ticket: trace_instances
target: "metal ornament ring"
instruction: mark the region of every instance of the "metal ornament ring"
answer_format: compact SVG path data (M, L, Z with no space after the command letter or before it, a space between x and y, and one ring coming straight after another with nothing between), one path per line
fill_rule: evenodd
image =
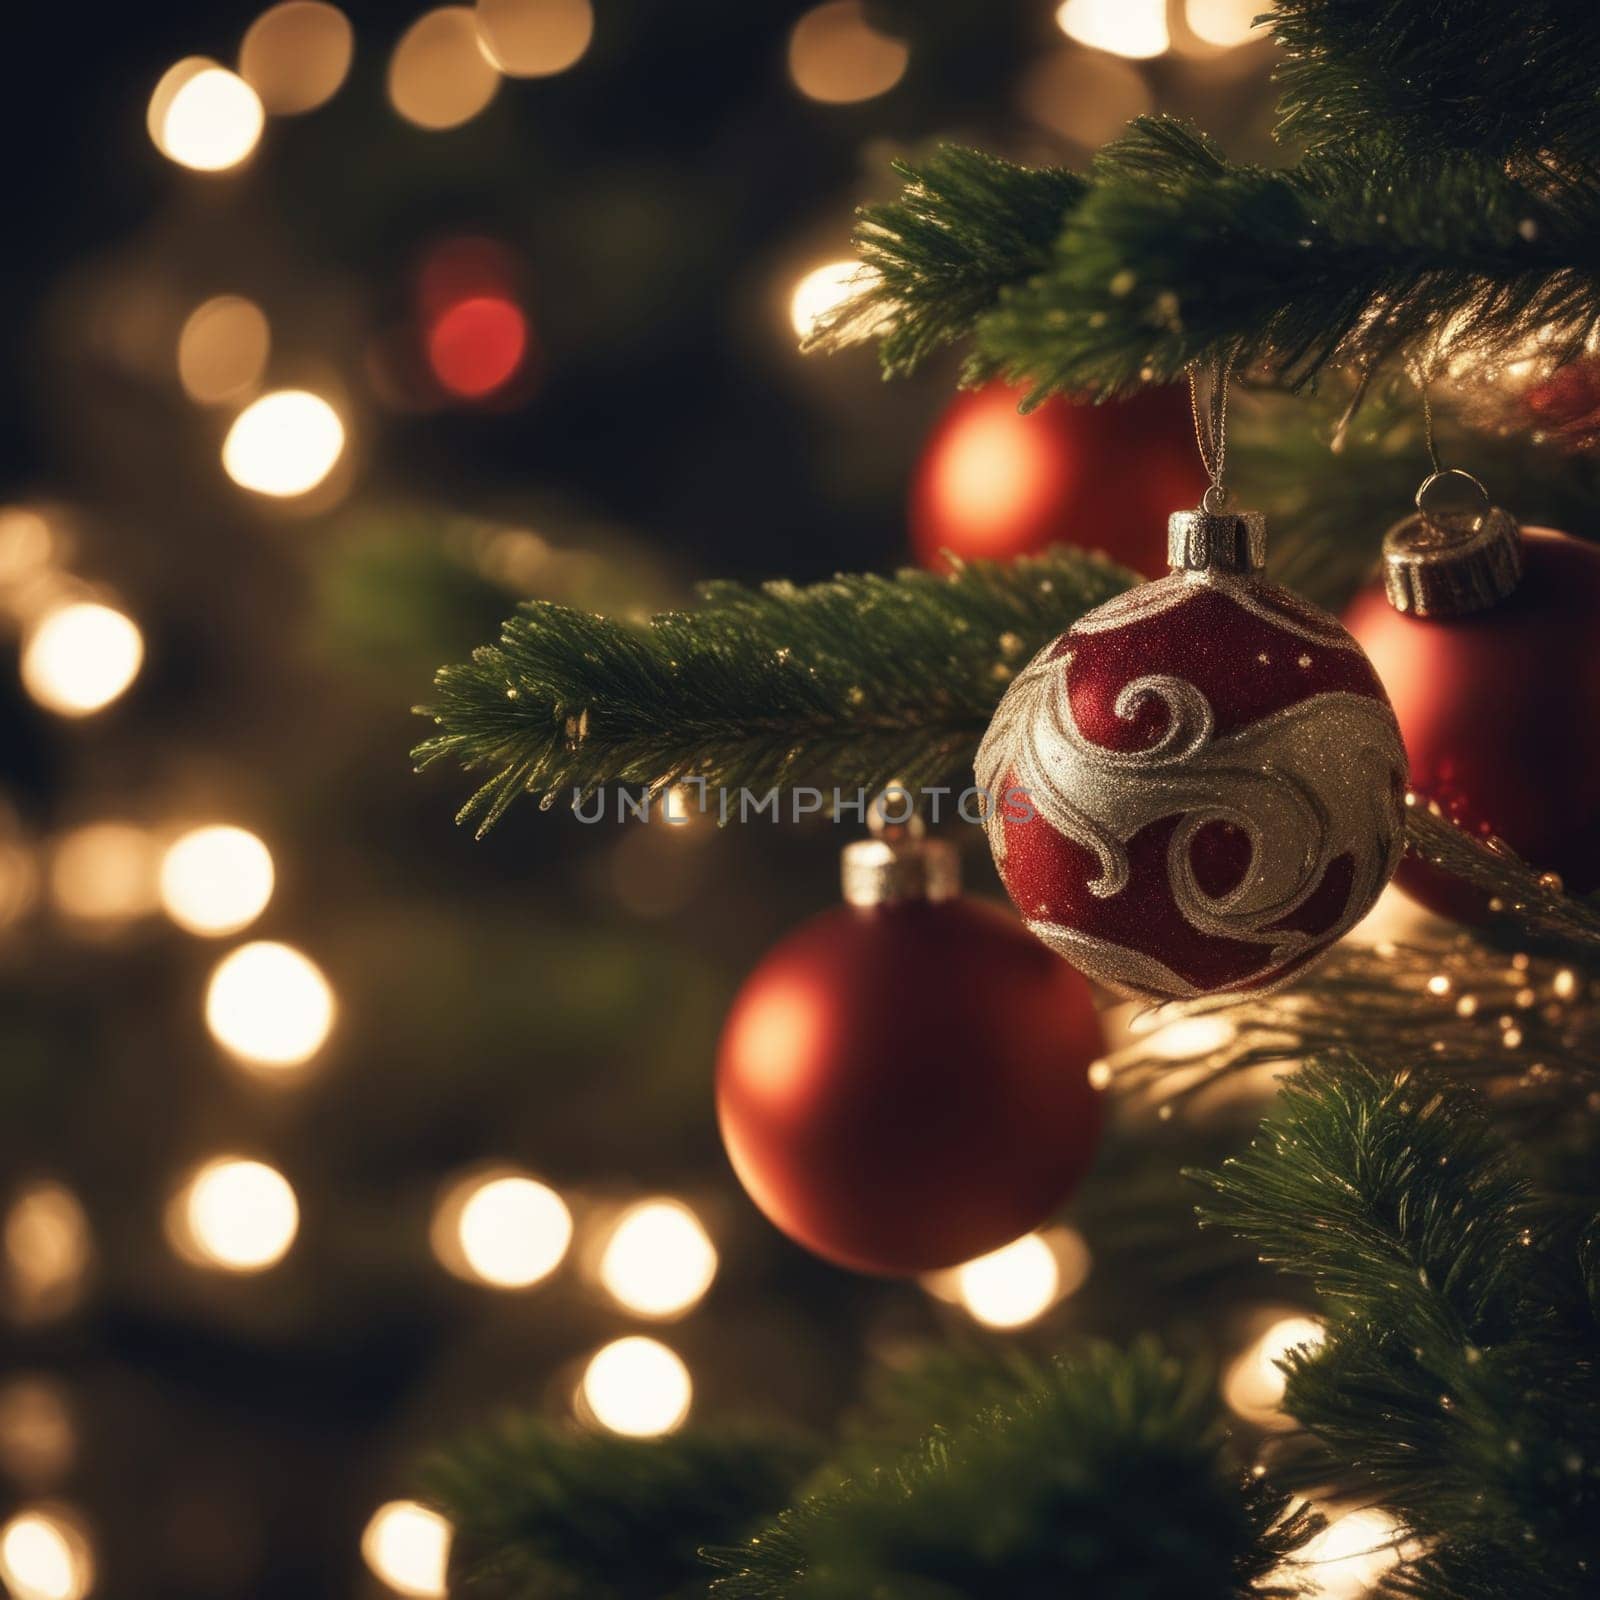
M1202 498L1201 509L1210 515L1219 515L1226 510L1229 497L1228 491L1219 483L1213 482L1206 490Z
M1473 475L1461 468L1444 468L1431 472L1418 487L1414 499L1416 508L1426 522L1436 525L1449 519L1465 516L1470 518L1469 527L1474 533L1480 529L1492 507L1492 501L1484 485ZM1426 501L1431 491L1447 481L1469 486L1479 503L1477 509L1469 512L1455 512L1442 508L1430 511Z

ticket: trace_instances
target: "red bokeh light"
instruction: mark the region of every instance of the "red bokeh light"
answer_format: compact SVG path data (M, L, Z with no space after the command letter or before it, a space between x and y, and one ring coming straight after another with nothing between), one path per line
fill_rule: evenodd
M445 310L430 327L427 346L430 367L440 384L452 394L469 399L483 398L506 385L522 364L528 345L528 325L521 308L500 296L482 295L459 301Z

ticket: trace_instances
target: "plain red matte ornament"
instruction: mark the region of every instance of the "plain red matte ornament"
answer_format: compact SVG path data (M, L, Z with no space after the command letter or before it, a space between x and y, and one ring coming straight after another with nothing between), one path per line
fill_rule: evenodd
M1600 745L1593 733L1600 716L1600 549L1552 529L1521 529L1522 576L1510 593L1487 608L1456 617L1421 617L1394 609L1379 582L1363 590L1346 610L1346 624L1365 648L1393 703L1411 764L1411 786L1469 831L1499 837L1538 870L1558 872L1570 892L1588 893L1600 886ZM1395 879L1419 904L1470 922L1486 917L1488 904L1479 890L1410 858Z
M1174 387L1147 390L1125 400L1095 404L1056 397L1026 415L1016 409L1026 390L995 383L957 397L934 426L915 471L908 512L914 554L924 567L944 568L946 551L962 559L1011 559L1059 543L1100 551L1149 577L1166 572L1164 524L1172 507L1197 503L1209 482L1196 453L1193 420L1187 391Z
M898 1276L952 1266L993 1250L1038 1226L1073 1192L1095 1159L1102 1118L1101 1101L1087 1074L1104 1045L1089 985L997 908L969 899L915 894L877 904L844 904L816 916L771 950L744 985L725 1024L716 1069L720 1129L734 1170L753 1201L778 1228L819 1257L859 1271Z

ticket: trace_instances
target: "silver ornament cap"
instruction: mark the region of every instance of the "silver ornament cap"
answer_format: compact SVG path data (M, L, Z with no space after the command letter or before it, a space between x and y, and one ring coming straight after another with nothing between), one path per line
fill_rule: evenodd
M1171 513L1168 524L1168 562L1174 572L1197 572L1214 571L1241 574L1260 572L1266 563L1266 521L1263 513L1247 510L1233 511L1222 509L1209 491L1200 509Z
M1388 529L1381 548L1386 598L1398 611L1421 618L1446 619L1466 616L1488 609L1513 592L1522 575L1522 546L1519 526L1507 512L1491 504L1482 484L1463 471L1452 469L1432 474L1417 491L1417 512ZM1473 491L1474 505L1449 511L1429 507L1430 496L1446 483L1465 484Z
M894 784L874 800L869 810L870 838L851 842L841 853L841 885L844 901L859 908L914 900L941 901L957 897L961 889L959 853L947 840L926 838L923 820L910 811L911 796ZM891 795L902 794L907 811L903 820L889 821L886 814Z

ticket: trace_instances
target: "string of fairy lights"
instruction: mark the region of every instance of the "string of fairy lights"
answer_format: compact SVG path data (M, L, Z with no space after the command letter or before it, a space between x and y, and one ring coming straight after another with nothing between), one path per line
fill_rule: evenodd
M65 829L39 848L0 825L0 929L46 903L72 933L91 938L158 915L192 938L226 943L195 1001L220 1055L236 1071L292 1089L312 1076L340 1020L335 985L310 953L280 939L245 937L271 908L276 882L273 846L239 821L205 818L158 826L106 819ZM426 1243L438 1268L488 1293L530 1293L567 1269L624 1317L661 1329L697 1308L718 1275L719 1253L701 1215L682 1197L656 1194L613 1206L562 1193L523 1166L494 1160L452 1177L433 1204ZM348 489L349 395L266 384L279 338L265 309L223 285L184 316L170 357L179 388L198 409L228 412L218 463L232 484L254 496L324 510ZM201 176L242 170L278 119L312 113L341 90L355 57L354 29L335 4L290 0L267 9L244 34L234 64L188 56L162 75L147 105L148 136L166 159ZM108 714L140 677L145 636L117 597L74 569L69 520L41 507L0 508L0 610L16 625L22 686L46 712L78 722ZM470 123L512 79L539 79L574 68L592 44L597 21L589 0L484 0L428 10L406 27L389 54L384 86L392 112L415 128L439 133ZM1218 57L1246 42L1262 0L1065 0L1055 19L1073 46L1039 64L1019 93L1039 124L1089 146L1153 103L1134 63L1166 53ZM56 1380L31 1373L0 1384L0 1470L28 1498L0 1527L0 1578L17 1600L84 1600L101 1581L89 1518L57 1495L77 1448L71 1398ZM434 251L419 280L426 366L437 391L467 403L514 391L530 345L512 259L491 240L459 240ZM188 1269L240 1277L269 1273L293 1251L303 1218L293 1179L240 1141L176 1175L162 1218L167 1246ZM9 1196L0 1228L4 1302L13 1319L34 1324L66 1316L83 1301L95 1269L92 1220L66 1183L40 1177ZM1070 1299L1090 1277L1090 1249L1075 1229L1053 1225L921 1283L928 1297L995 1331L1023 1329ZM632 1437L662 1436L681 1426L693 1410L694 1380L681 1355L655 1333L628 1331L589 1353L571 1391L577 1421ZM784 66L794 91L823 107L857 104L890 92L912 66L908 45L875 29L858 0L829 0L808 10L790 30ZM425 1600L445 1594L452 1528L433 1509L402 1498L375 1507L358 1539L368 1569L395 1593ZM1225 1396L1238 1414L1267 1428L1281 1420L1279 1354L1320 1332L1303 1317L1279 1314L1260 1326L1225 1378ZM1332 1595L1362 1593L1388 1559L1373 1560L1394 1531L1345 1519L1318 1553L1320 1575ZM809 264L785 293L786 328L803 337L858 282L855 262L835 258ZM542 562L550 552L534 535L506 530L500 540L522 540ZM699 824L667 807L672 835L693 836Z

